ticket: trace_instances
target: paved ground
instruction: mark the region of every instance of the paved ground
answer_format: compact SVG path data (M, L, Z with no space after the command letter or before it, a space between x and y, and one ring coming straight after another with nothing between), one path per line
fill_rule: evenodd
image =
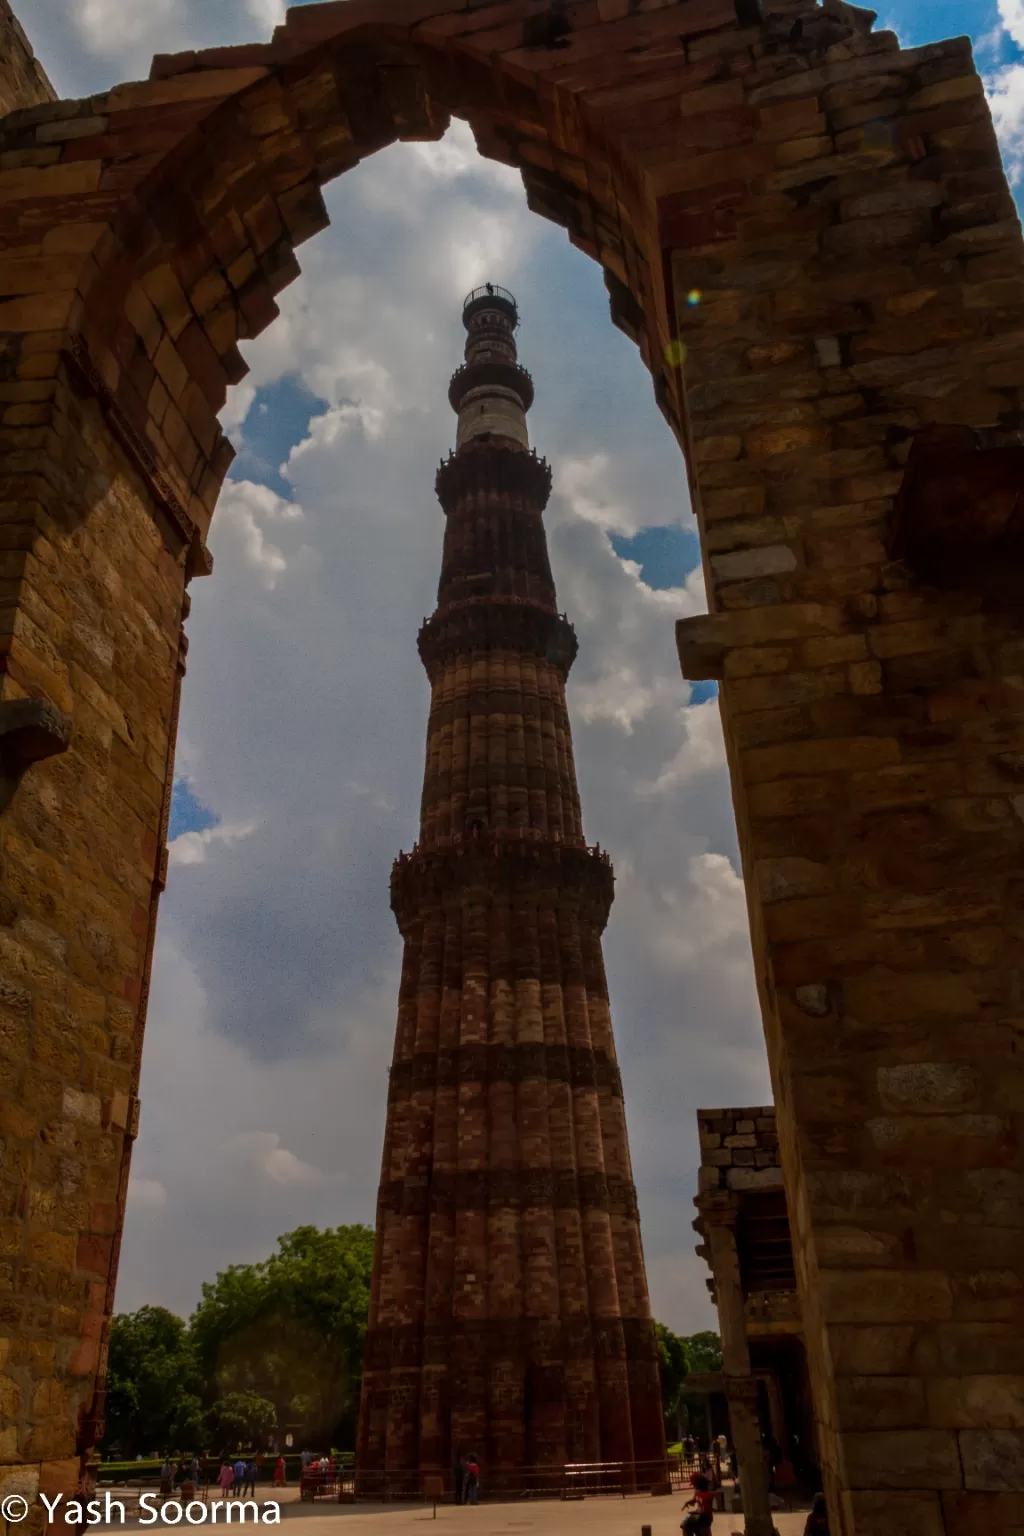
M300 1519L304 1522L303 1536L520 1536L642 1536L643 1526L651 1526L650 1536L678 1536L685 1497L599 1497L576 1502L532 1501L486 1504L466 1508L438 1505L435 1519L432 1507L395 1505L340 1505L333 1502L299 1503L297 1489L288 1488L280 1496L282 1521ZM779 1536L801 1536L807 1513L779 1514L775 1517ZM719 1512L715 1517L712 1536L730 1536L743 1530L742 1516ZM159 1536L168 1528L160 1521L147 1527ZM113 1533L126 1528L116 1525L104 1528ZM130 1520L127 1529L139 1529L138 1521Z
M303 1536L342 1536L334 1524L340 1516L345 1520L344 1536L416 1536L538 1536L640 1536L644 1526L651 1526L651 1536L679 1536L683 1500L679 1497L653 1499L639 1496L627 1498L596 1498L577 1502L539 1501L526 1503L482 1505L475 1508L438 1507L436 1523L429 1508L367 1510L360 1506L339 1506L330 1515L317 1511L314 1527L305 1526ZM803 1513L775 1517L779 1536L801 1536L807 1516ZM742 1515L716 1514L712 1536L728 1536L743 1529Z

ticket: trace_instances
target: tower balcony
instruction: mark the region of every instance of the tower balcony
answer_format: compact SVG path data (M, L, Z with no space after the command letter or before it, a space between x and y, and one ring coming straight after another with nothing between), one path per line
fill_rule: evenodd
M473 290L466 296L463 306L463 322L467 329L471 326L474 315L483 310L497 310L505 316L514 330L518 325L518 305L511 292L496 284L487 284Z
M453 374L449 386L448 396L451 407L455 412L459 411L470 390L489 387L509 390L518 397L524 411L528 411L534 402L534 387L530 372L516 362L494 359L464 362Z
M425 621L418 635L419 655L432 682L445 662L453 656L472 652L509 651L540 657L550 662L565 680L579 650L574 628L567 617L520 598L489 596L463 599L440 610Z
M544 510L550 496L552 481L551 466L533 450L526 451L478 438L457 454L453 453L439 465L435 482L436 493L446 513L451 513L459 499L471 493L504 492L527 503L538 511Z
M614 894L614 873L608 852L600 847L562 839L533 828L475 829L470 835L454 835L427 848L416 844L410 852L402 852L393 863L390 886L392 908L402 933L431 907L472 888L475 901L482 890L498 901L506 899L511 889L521 896L529 892L540 902L555 904L566 899L575 900L600 932L605 928Z

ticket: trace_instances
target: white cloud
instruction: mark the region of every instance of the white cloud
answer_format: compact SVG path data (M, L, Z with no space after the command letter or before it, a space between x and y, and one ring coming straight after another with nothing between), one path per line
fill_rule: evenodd
M1019 183L1024 176L1024 144L1021 139L1024 128L1024 64L1015 63L997 70L986 78L986 90L1008 177L1012 185ZM1015 6L1018 16L1024 16L1024 2ZM1014 18L1014 26L1019 25L1024 37L1024 24ZM1020 40L1013 33L1015 42Z
M698 1158L694 1112L699 1103L761 1102L767 1087L717 704L691 707L674 648L674 620L706 607L699 569L676 591L653 591L612 548L609 534L674 523L693 529L682 464L634 348L610 325L601 275L549 225L530 216L513 173L481 161L461 125L439 146L396 146L328 189L333 226L302 252L304 278L281 295L281 319L247 349L249 392L289 375L327 403L288 456L289 496L245 480L227 486L211 530L216 574L194 585L179 764L223 824L176 839L162 913L144 1068L137 1176L163 1184L168 1200L156 1234L137 1210L126 1229L118 1307L159 1299L186 1312L217 1268L267 1256L277 1235L304 1222L372 1221L402 952L387 893L391 858L416 839L429 689L415 648L418 625L435 601L445 520L433 493L434 469L455 438L446 384L462 353L461 296L483 278L516 291L523 317L521 354L538 387L530 436L554 467L554 490L545 520L560 603L577 627L580 649L567 689L587 836L611 850L618 881L605 946L656 1314L681 1327L712 1321L689 1229ZM226 412L242 420L254 394L237 391Z
M161 1210L167 1205L167 1190L159 1180L139 1178L132 1176L129 1182L128 1193L128 1210Z
M264 589L273 589L288 567L290 561L282 548L269 540L263 527L264 523L292 523L303 517L302 507L278 495L267 486L245 480L226 482L217 509L217 542L226 535L233 536L247 563L258 573Z
M1003 27L1015 44L1019 47L1024 48L1024 0L998 0L998 9L1001 22Z
M583 458L569 457L562 459L557 466L557 482L559 493L566 499L575 515L594 524L606 532L623 535L634 534L643 524L636 511L623 502L609 498L608 476L612 465L608 452L600 451Z
M281 1145L281 1138L277 1133L264 1131L251 1131L237 1134L224 1145L223 1154L229 1158L241 1156L243 1163L258 1170L274 1183L280 1185L319 1185L325 1183L327 1178L323 1171L301 1160L292 1151Z
M251 836L258 824L254 821L233 824L222 824L199 831L191 831L179 834L168 846L168 861L171 866L193 865L204 863L211 848L217 845L230 845Z
M284 22L286 13L286 0L246 0L246 8L249 15L262 31L268 32Z
M181 0L140 0L127 4L122 0L80 0L69 12L83 44L96 54L116 57L128 47L137 45L156 46L171 20L181 8Z

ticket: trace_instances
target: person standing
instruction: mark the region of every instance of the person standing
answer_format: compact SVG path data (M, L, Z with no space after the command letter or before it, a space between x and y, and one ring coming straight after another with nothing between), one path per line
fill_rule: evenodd
M829 1536L829 1522L826 1502L824 1493L817 1493L814 1497L813 1503L804 1528L804 1536Z
M479 1490L479 1466L475 1452L470 1452L465 1465L465 1503L474 1505L477 1503Z
M245 1483L246 1465L245 1460L240 1457L234 1462L234 1491L240 1495Z
M286 1485L286 1465L284 1456L279 1454L275 1464L273 1478L273 1485L276 1487L282 1487Z
M692 1476L691 1483L694 1493L689 1505L690 1513L686 1515L681 1525L684 1536L705 1536L713 1524L713 1492L708 1478L702 1473L697 1472Z
M464 1488L466 1473L465 1462L460 1451L453 1470L453 1488L456 1505L462 1505L464 1497Z
M247 1491L251 1493L253 1498L255 1498L255 1485L258 1474L257 1462L254 1460L249 1460L245 1466L245 1480L243 1486L242 1496L244 1497Z
M235 1470L226 1456L222 1461L217 1481L222 1493L226 1498L233 1488L235 1479Z

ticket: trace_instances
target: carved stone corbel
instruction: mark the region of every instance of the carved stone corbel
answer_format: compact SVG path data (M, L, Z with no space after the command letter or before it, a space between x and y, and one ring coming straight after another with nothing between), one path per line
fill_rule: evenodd
M0 812L6 809L24 773L32 764L66 751L71 740L72 724L69 716L48 700L25 698L0 702Z

